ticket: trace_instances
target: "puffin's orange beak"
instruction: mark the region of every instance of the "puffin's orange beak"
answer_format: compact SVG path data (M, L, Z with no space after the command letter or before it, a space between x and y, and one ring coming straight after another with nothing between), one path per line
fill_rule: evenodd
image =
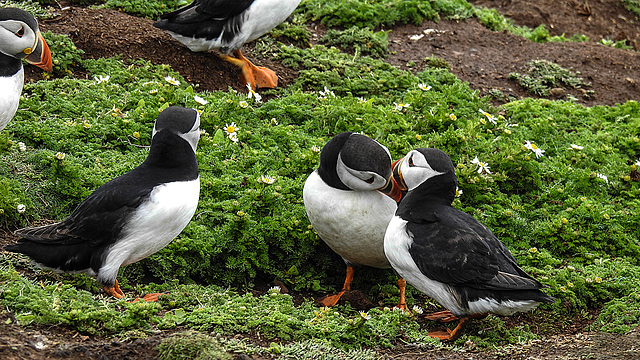
M400 188L396 182L393 175L391 176L390 176L386 184L383 188L379 189L379 191L388 196L392 198L392 199L397 202L401 202L400 201L402 197L402 193Z
M39 67L46 71L51 72L52 70L52 57L49 48L47 44L42 36L38 30L37 34L38 38L35 48L30 50L31 51L25 59L29 63Z
M392 164L393 177L397 184L401 192L402 191L406 191L407 187L401 172L400 169L402 162L405 158L401 158L397 160Z

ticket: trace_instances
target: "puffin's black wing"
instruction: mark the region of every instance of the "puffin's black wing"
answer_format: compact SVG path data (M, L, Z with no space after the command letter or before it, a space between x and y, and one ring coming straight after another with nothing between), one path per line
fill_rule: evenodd
M25 241L53 245L69 245L83 243L95 247L115 241L132 212L149 196L151 188L127 182L121 177L113 180L100 187L82 202L69 217L58 223L34 228L18 229L15 234L21 237L21 242Z
M162 15L159 20L153 23L155 27L184 36L205 39L209 40L217 38L223 35L227 41L237 33L243 21L242 13L256 0L195 0L193 3L175 11Z
M453 285L492 290L508 290L515 289L522 290L543 288L541 284L525 273L516 263L512 255L493 233L471 216L450 206L441 206L430 210L411 213L412 220L407 225L408 232L413 235L413 242L409 251L420 271L431 279Z
M169 22L183 24L197 23L212 20L225 20L237 16L248 8L256 0L195 0L194 2L184 7L163 15L159 18L168 20Z

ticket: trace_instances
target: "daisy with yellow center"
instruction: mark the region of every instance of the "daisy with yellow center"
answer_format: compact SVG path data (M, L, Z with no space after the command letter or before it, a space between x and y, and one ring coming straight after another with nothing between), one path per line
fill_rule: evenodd
M479 109L479 112L485 116L491 123L496 124L498 124L497 123L494 116L487 112L482 109ZM484 124L485 122L481 120L483 123Z
M235 123L235 122L230 123L232 124L225 124L225 126L223 129L228 135L233 133L237 133L238 129L239 131L240 129Z
M530 150L533 151L537 158L538 158L545 155L542 154L546 151L544 150L543 150L538 147L533 143L529 141L526 141L524 146L525 148Z
M425 91L429 91L432 87L427 85L423 83L421 83L417 85L421 90Z
M395 103L394 101L394 110L397 111L401 111L409 107L410 105L411 104L399 103Z
M262 99L261 95L255 92L249 83L248 82L246 86L248 89L248 98L250 99L253 97L256 103L261 103L261 99Z
M247 101L242 100L237 104L242 108L247 108L249 105Z
M574 144L571 144L570 146L570 150L579 151L583 149L585 147Z
M480 173L486 172L487 174L491 174L490 170L489 169L488 163L480 162L477 156L470 162L477 165L477 172Z
M166 81L170 84L175 86L179 86L180 84L180 80L179 82L176 78L169 76L167 76L163 79Z
M264 184L269 185L273 184L276 180L275 178L269 175L262 175L258 180L259 183L263 183Z

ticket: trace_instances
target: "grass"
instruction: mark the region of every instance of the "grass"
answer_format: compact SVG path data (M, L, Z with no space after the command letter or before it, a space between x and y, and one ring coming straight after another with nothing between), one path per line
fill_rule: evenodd
M363 348L391 347L405 341L434 343L416 321L398 312L373 309L365 316L348 307L321 310L309 302L294 306L291 296L273 291L255 298L242 292L277 278L296 291L326 293L342 283L343 263L314 233L306 217L301 197L303 181L318 165L319 150L330 137L342 131L363 132L388 146L394 159L417 147L441 147L455 163L462 195L453 204L483 222L510 248L520 265L549 287L546 291L559 300L536 314L575 316L587 309L603 309L592 329L623 333L640 324L636 315L640 302L634 284L640 283L640 188L637 175L640 155L640 105L637 101L587 108L573 102L525 99L496 108L448 71L448 65L434 58L426 59L430 66L415 76L369 56L347 54L335 48L304 46L307 38L299 26L280 28L281 36L301 40L298 46L276 46L271 49L283 63L299 70L299 77L286 89L272 90L270 101L259 102L235 91L201 92L169 67L140 60L127 65L118 58L81 60L80 51L64 36L45 34L59 62L53 78L25 85L19 113L0 135L0 139L0 212L0 227L11 230L45 220L62 219L96 187L136 166L146 157L153 121L161 109L172 104L200 109L203 133L197 151L202 185L200 202L195 218L176 240L158 253L121 271L119 278L126 293L171 291L156 304L132 304L104 299L94 281L82 275L55 276L32 268L17 256L4 256L0 268L0 303L22 324L57 324L86 333L113 336L141 330L187 328L200 332L183 334L163 344L167 355L189 342L202 342L204 348L231 354L233 346L216 336L202 335L206 331L224 335L255 333L274 341L273 347L254 349L294 357L323 348L336 356L371 357ZM487 348L525 341L537 336L528 328L506 328L501 318L491 317L475 324L480 331L466 332L455 347L469 341ZM371 297L392 306L397 300L393 273L363 269L354 287L370 292ZM465 2L406 2L403 12L436 7L449 17L468 13ZM322 16L318 2L304 1L298 16ZM222 130L233 121L238 129L236 144ZM73 79L73 68L82 66L93 79ZM476 156L490 167L491 173L480 173L472 160ZM409 300L416 305L429 306L420 302L415 290L409 288ZM272 185L259 181L266 174L276 179ZM539 158L530 148L532 143L545 152ZM374 6L388 3L350 2L359 6ZM31 275L21 275L14 267L36 271ZM334 39L353 34L337 29ZM346 30L352 29L354 21L340 22ZM374 39L384 34L363 30ZM152 277L156 284L141 281Z

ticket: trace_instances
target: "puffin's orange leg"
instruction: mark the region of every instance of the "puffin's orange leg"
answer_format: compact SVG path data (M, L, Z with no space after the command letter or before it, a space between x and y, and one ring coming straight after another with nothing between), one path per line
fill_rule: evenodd
M397 308L404 311L409 311L408 307L407 306L405 297L406 287L406 282L403 278L399 278L398 281L398 285L400 292L400 299L398 305L395 307Z
M460 336L462 327L470 318L468 317L462 317L459 322L457 326L452 330L448 329L442 330L435 330L429 331L428 335L431 337L440 339L442 341L451 341L455 339Z
M468 320L473 319L481 319L487 316L489 314L484 313L482 314L473 314L463 317L461 317L459 322L457 326L452 330L447 329L443 330L435 330L429 331L428 335L433 338L437 338L443 341L450 341L454 340L459 337L462 331L463 326ZM440 313L446 313L444 311Z
M120 287L119 287L117 279L116 279L114 283L114 286L110 287L104 286L104 290L107 294L112 296L118 299L120 299L124 298L124 294Z
M453 321L458 320L458 317L457 317L447 310L448 311L442 311L428 314L424 316L427 320L443 322L449 322Z
M347 291L351 290L351 284L353 279L354 271L354 266L347 266L346 271L346 276L344 284L342 289L339 293L332 295L328 295L321 298L316 301L324 306L330 307L336 305L343 294Z
M273 70L263 67L256 66L243 56L240 50L235 50L234 53L235 58L227 55L219 55L222 59L241 68L241 73L239 77L243 84L250 84L254 90L258 88L276 88L278 83L278 78Z

